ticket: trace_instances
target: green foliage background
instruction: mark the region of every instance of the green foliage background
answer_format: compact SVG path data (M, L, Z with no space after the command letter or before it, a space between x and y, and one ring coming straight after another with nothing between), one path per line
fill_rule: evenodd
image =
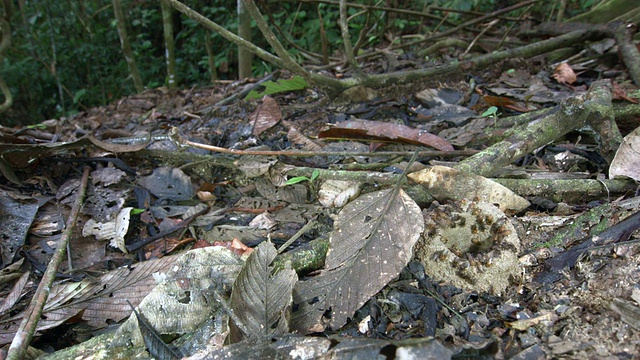
M109 103L135 92L120 47L111 2L102 0L68 1L48 1L12 2L15 8L11 9L12 44L0 65L0 73L10 87L14 98L14 105L9 111L0 115L2 125L30 124L84 110L90 107ZM321 29L325 29L329 56L335 56L342 42L337 24L338 7L334 4L287 1L271 2L255 0L292 54L300 61L309 61L309 56L303 56L303 51L322 53ZM179 84L183 86L206 85L211 81L204 42L207 35L213 42L218 79L231 79L235 77L236 49L217 34L210 32L175 11L174 18L177 71ZM148 89L164 85L166 77L161 12L158 0L121 0L127 17L129 37L144 84ZM363 48L384 44L386 33L395 35L425 33L437 26L437 21L401 16L395 13L380 11L361 13L360 9L350 8L349 14L354 15L349 24L352 30L352 42L356 42L360 29L368 30ZM463 10L490 11L509 4L509 0L463 0L429 1L391 0L384 6L421 11L428 5L447 7ZM186 4L234 33L237 29L236 0L187 0ZM258 59L254 63L254 75L260 76L275 69ZM268 50L269 46L254 27L254 43ZM462 21L464 16L451 13L450 20ZM373 0L353 0L357 3L373 5ZM432 12L441 16L441 10Z

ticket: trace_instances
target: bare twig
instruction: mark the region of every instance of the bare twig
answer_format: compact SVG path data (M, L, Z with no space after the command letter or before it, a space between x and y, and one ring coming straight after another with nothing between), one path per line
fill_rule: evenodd
M46 270L37 288L32 301L29 307L26 311L22 322L10 346L7 356L7 360L20 360L24 357L29 346L34 333L51 290L51 286L56 276L57 270L64 258L67 246L82 206L87 186L90 171L90 167L85 167L80 185L67 222L67 226L61 237L56 249Z
M362 78L365 76L360 67L356 59L354 54L352 45L348 26L347 11L346 0L340 0L339 7L339 24L341 31L342 38L344 47L345 55L347 62L351 68L357 78Z
M318 151L282 150L239 150L220 147L179 139L181 144L193 147L220 153L239 155L283 156L298 157L329 156L410 156L415 152L409 151L396 151L374 152L340 152ZM455 150L451 151L420 151L419 156L444 156L448 157L459 156L469 156L478 152L474 150Z

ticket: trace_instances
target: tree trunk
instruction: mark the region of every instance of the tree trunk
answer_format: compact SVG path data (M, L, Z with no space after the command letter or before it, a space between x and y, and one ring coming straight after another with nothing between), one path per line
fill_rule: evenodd
M120 0L112 0L112 1L118 34L121 42L121 47L129 68L130 74L133 80L135 88L138 93L141 93L144 89L140 75L136 65L134 56L130 45L126 28L126 24Z
M10 46L11 42L11 29L8 20L3 17L0 17L0 64L2 63L4 51ZM11 93L3 78L0 75L0 90L3 94L5 98L4 102L0 106L0 113L1 113L7 110L12 106L13 102L13 98Z
M165 57L167 69L167 78L166 83L169 88L172 89L176 88L177 83L175 69L175 55L174 36L172 16L173 9L165 0L161 0L161 7L164 33L165 53Z
M251 17L242 0L237 0L238 30L238 35L242 38L250 42L251 42ZM240 46L238 48L238 75L239 79L247 78L252 76L252 65L253 55L247 48Z

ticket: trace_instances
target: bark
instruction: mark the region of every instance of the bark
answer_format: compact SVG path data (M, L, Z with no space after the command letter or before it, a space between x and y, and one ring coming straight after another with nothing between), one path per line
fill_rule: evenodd
M132 77L136 91L140 94L144 89L144 88L135 60L130 44L126 28L126 22L120 0L112 0L116 25L121 44L122 51L130 71L130 76Z
M615 125L611 101L612 95L610 81L599 81L594 83L586 95L569 99L560 105L560 110L535 122L523 125L509 137L477 154L470 157L461 162L454 167L458 170L488 177L494 174L501 168L522 157L540 147L545 145L575 129L590 127L599 135L602 145L603 156L608 160L613 159L613 153L621 141L621 136Z
M238 35L250 43L252 41L251 30L251 17L242 0L237 0L238 28ZM247 78L252 76L252 66L253 54L247 49L239 45L238 50L238 78L241 79Z
M167 78L166 83L169 88L172 89L176 88L177 84L177 79L175 69L175 57L174 34L172 16L172 9L166 1L167 0L161 0L161 8L163 24L165 49L165 57L167 69Z
M520 196L525 197L534 197L538 196L557 202L562 202L570 204L578 204L600 199L615 198L627 195L633 195L638 187L632 179L609 179L601 181L590 179L572 179L568 180L548 179L491 179L494 181L510 189Z

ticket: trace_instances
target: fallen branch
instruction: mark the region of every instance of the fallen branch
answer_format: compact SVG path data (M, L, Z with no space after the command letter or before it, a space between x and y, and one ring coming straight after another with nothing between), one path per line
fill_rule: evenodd
M66 228L59 241L55 252L52 257L48 266L37 288L30 305L26 311L22 322L10 346L6 360L18 360L23 359L31 342L33 335L36 330L38 322L42 315L42 312L50 293L52 284L56 276L59 267L64 258L71 235L76 223L84 198L90 171L90 167L85 167L80 185L77 191L76 198L70 212Z
M564 135L573 130L589 127L594 131L601 142L601 150L606 160L611 160L622 138L615 124L611 102L612 94L611 83L607 80L594 82L587 95L571 98L562 103L559 110L537 121L522 126L509 137L475 155L462 161L454 167L458 170L487 177L495 174L497 170Z
M620 23L616 28L614 32L614 36L617 44L619 53L629 73L635 84L640 86L640 53L633 40L633 35L637 29L637 25Z

